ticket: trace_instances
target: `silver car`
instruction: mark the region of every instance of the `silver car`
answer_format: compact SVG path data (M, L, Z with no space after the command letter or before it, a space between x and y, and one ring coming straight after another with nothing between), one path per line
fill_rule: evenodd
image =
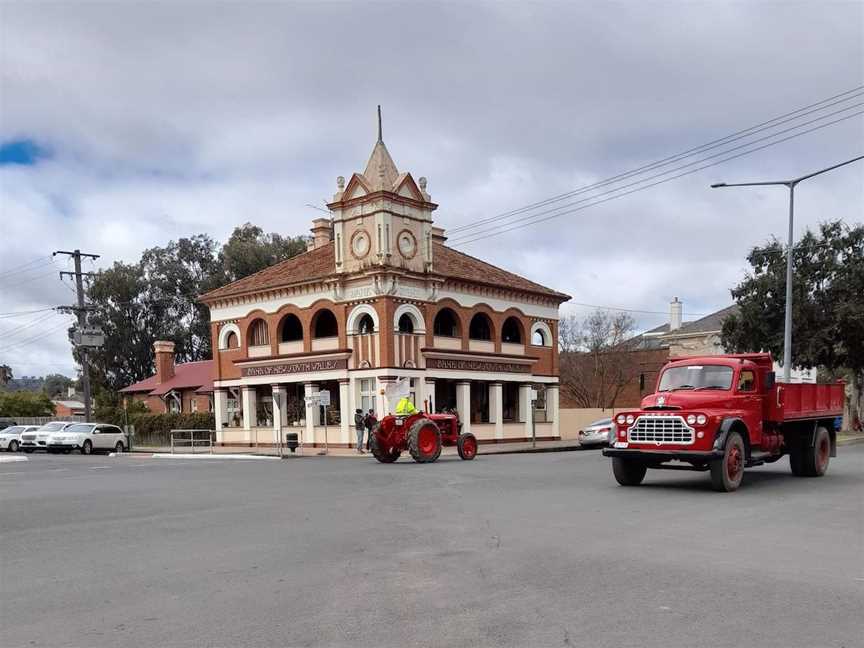
M76 423L73 422L55 421L47 423L32 431L22 433L20 443L20 449L26 453L31 453L37 450L47 451L47 447L48 439L51 433L61 431Z
M15 425L0 430L0 450L5 450L9 452L17 452L21 442L21 435L25 433L34 432L40 426Z
M587 446L601 445L606 446L614 443L615 437L615 427L611 418L604 418L594 422L582 429L578 433L578 438L580 445Z

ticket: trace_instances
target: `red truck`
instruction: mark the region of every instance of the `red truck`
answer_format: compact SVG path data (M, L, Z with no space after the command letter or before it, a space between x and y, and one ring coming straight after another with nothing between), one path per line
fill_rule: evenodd
M614 418L617 439L602 454L611 458L614 477L623 487L641 484L648 468L661 469L708 471L715 491L734 492L741 484L745 468L774 462L787 454L793 475L818 477L826 473L830 457L836 456L835 418L842 415L845 393L843 382L824 384L788 384L775 382L771 354L757 353L672 359L663 368L659 376L655 393L644 398L640 409L618 413Z

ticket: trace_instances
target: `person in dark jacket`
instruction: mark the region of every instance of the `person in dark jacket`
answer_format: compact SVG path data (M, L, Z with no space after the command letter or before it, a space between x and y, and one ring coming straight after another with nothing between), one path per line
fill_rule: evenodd
M358 453L364 454L363 445L364 432L365 426L364 417L362 409L356 409L354 417L355 429L357 437L357 444L356 448Z
M378 420L373 409L369 409L364 419L364 423L367 431L367 445L366 443L367 450L371 450L371 440L375 426L378 424Z

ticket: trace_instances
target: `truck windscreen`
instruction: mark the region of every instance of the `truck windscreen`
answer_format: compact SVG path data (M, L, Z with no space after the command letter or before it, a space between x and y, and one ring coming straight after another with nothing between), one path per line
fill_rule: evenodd
M733 376L733 369L727 366L717 365L693 365L689 366L673 367L663 372L659 386L658 391L709 389L727 390L731 388Z

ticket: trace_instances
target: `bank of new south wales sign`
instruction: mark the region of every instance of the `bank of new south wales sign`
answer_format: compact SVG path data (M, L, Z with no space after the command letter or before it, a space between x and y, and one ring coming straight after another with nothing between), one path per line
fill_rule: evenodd
M347 359L342 358L340 359L328 359L290 362L254 367L246 367L242 368L242 375L245 377L251 377L319 372L344 369L347 369Z

